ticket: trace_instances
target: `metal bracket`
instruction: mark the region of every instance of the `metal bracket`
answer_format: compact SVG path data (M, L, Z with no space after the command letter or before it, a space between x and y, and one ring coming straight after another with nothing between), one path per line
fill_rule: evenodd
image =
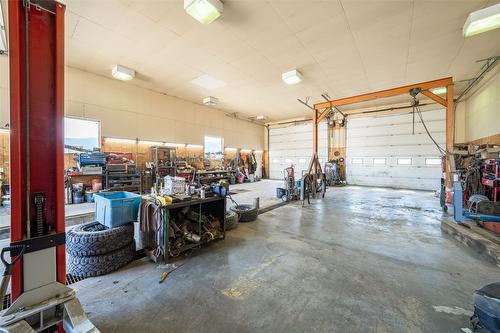
M65 244L65 232L57 233L46 235L40 237L36 237L15 242L11 242L11 246L18 245L25 245L25 253L29 253L61 245ZM20 253L20 249L15 249L17 250L11 251L12 256L16 256Z

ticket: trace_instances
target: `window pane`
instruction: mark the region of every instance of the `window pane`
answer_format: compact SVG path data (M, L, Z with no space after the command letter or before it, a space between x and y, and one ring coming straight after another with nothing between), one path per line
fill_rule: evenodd
M205 136L204 141L204 150L206 157L213 159L217 159L222 158L223 154L222 149L223 145L222 142L222 138Z
M353 158L352 160L352 164L361 164L363 163L363 159L361 158Z
M439 158L426 158L425 160L425 164L428 165L441 165L441 159Z
M64 119L64 145L78 148L82 148L88 150L96 150L100 149L100 125L99 121L66 117ZM64 151L69 152L68 147Z
M397 164L400 165L411 165L412 163L412 159L410 158L398 158L397 160Z
M385 165L386 163L386 159L384 158L374 158L373 162L375 166L376 165Z

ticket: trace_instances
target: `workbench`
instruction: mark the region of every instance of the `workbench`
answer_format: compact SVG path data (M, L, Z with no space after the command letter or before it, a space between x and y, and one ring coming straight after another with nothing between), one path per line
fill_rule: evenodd
M221 223L221 235L218 239L225 239L225 223L226 201L224 197L215 196L203 199L194 199L170 204L162 207L164 211L163 216L163 239L164 261L168 263L170 256L170 246L169 241L170 219L174 216L181 210L186 207L188 207L200 214L205 213L209 213L213 216L220 219ZM186 244L179 252L179 254L194 248L198 248L214 240L209 241L201 241L200 243ZM201 219L200 217L198 234L201 234Z

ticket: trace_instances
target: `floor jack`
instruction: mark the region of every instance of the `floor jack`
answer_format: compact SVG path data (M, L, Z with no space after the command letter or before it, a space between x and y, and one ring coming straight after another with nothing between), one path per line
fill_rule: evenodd
M11 230L11 246L3 249L1 255L5 270L0 290L1 296L5 296L10 279L12 304L0 313L0 332L23 333L47 331L52 332L99 332L86 316L74 290L66 286L64 192L64 137L63 133L64 111L64 5L52 0L24 0L20 1L8 1L10 98ZM11 258L9 263L5 257L9 251Z

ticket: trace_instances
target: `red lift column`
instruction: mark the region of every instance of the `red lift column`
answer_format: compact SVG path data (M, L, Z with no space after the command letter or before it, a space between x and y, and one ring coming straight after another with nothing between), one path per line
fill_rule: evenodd
M64 152L64 137L63 132L64 110L64 16L65 6L52 0L8 1L10 84L11 178L11 240L13 244L26 244L26 252L21 263L16 266L12 276L12 299L16 299L21 293L54 281L65 283L65 236L63 156Z

